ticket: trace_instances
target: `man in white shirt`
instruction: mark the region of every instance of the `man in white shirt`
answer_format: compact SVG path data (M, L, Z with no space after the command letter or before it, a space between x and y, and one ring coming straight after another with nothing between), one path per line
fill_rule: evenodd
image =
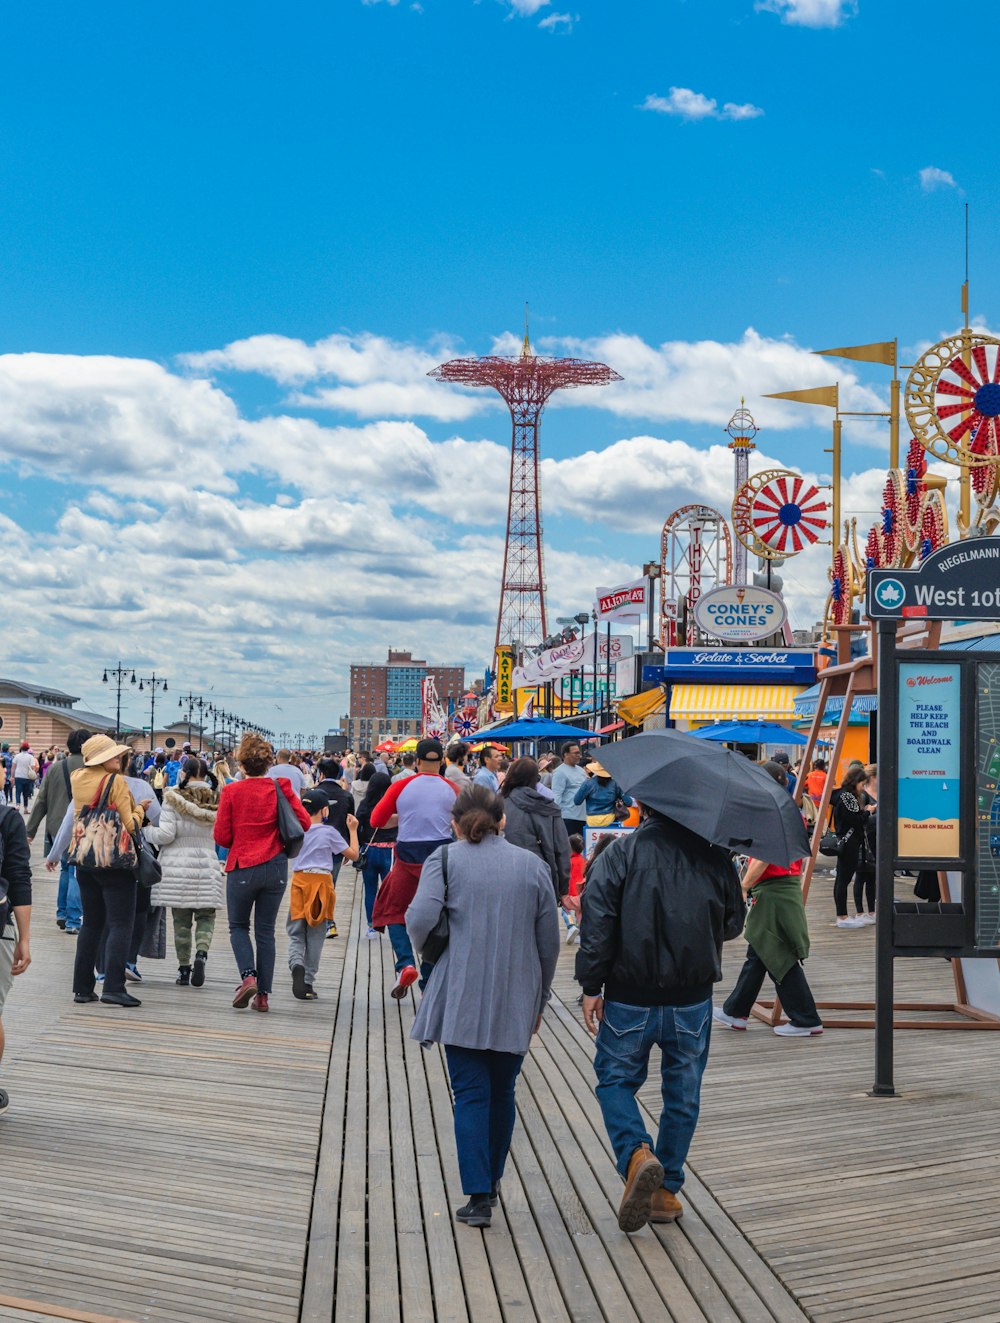
M573 802L576 791L587 779L586 774L580 764L582 753L580 745L575 742L567 742L561 749L562 763L553 771L551 788L553 795L560 810L568 833L583 835L587 820L581 816L581 806Z
M12 765L15 793L15 804L20 807L23 801L23 810L27 812L34 789L38 770L38 763L27 741L23 741L19 752L13 756Z
M273 779L286 779L297 796L301 796L305 783L305 778L300 769L291 763L291 752L287 749L280 749L277 753L275 763L268 770L267 775Z

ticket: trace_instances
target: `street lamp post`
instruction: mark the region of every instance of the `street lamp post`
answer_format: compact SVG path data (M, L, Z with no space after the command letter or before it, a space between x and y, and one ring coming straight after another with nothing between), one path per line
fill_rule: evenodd
M137 684L137 679L134 669L125 667L119 662L118 667L109 670L105 667L102 680L103 683L110 683L109 677L114 677L116 684L116 714L115 733L116 737L120 736L121 693L126 676L130 676L129 683L133 685Z
M183 696L179 699L178 706L183 710L186 706L187 710L186 723L188 731L188 742L190 745L193 717L193 709L197 701L197 697L190 692L187 696Z
M164 693L168 692L167 679L156 677L155 672L149 677L140 677L138 689L141 693L147 686L150 692L150 752L153 748L155 743L155 705L156 689L161 688Z

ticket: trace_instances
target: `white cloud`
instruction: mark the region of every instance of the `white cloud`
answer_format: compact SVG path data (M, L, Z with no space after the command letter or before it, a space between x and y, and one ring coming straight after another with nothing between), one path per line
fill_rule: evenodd
M829 28L838 27L847 19L855 16L859 10L857 0L756 0L755 8L759 11L777 13L785 24L816 28Z
M513 14L523 17L531 17L550 4L552 0L506 0Z
M918 174L921 188L926 193L947 189L958 189L958 184L950 172L934 166L930 166L921 169Z
M0 355L0 411L4 418L4 452L32 470L62 479L81 478L116 492L137 492L150 481L186 483L195 471L200 485L213 490L235 490L229 471L230 449L238 433L239 413L232 399L207 381L180 378L155 363L138 359L29 353Z
M275 334L258 335L229 344L222 349L181 355L178 360L193 371L257 373L288 387L334 380L335 386L318 385L313 391L293 391L289 402L298 406L341 410L366 418L424 416L452 422L468 418L493 402L483 394L443 388L428 378L428 371L446 359L457 356L457 350L444 340L435 348L419 348L368 334L353 336L338 333L312 343Z
M699 121L705 119L739 121L761 117L764 113L763 109L750 103L739 104L727 102L720 108L716 99L683 87L671 87L667 98L657 94L648 94L640 109L680 118L687 121Z
M887 407L875 391L859 383L856 375L842 364L822 358L789 340L764 337L749 327L740 341L668 341L654 347L636 336L619 333L582 340L539 341L542 348L606 362L625 379L598 390L567 392L554 398L554 407L594 406L624 417L712 424L724 427L742 394L759 424L776 429L827 425L828 411L816 407L762 398L771 392L840 383L842 408L876 411Z
M541 20L537 25L540 29L567 34L572 31L575 23L579 21L579 15L575 14L554 12Z

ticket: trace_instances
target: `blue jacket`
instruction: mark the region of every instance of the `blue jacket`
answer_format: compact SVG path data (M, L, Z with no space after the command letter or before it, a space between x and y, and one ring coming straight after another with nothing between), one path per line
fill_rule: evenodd
M587 814L591 816L605 815L613 812L618 801L630 806L634 801L623 792L618 783L612 778L589 777L585 783L578 788L574 797L574 804L586 804Z

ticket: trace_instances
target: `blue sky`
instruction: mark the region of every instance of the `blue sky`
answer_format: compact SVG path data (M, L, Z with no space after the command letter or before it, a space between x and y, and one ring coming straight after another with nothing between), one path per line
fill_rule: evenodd
M489 351L497 338L519 333L523 300L530 299L535 343L605 358L627 378L619 395L550 409L543 430L550 590L555 608L571 605L581 582L614 579L656 553L658 527L674 505L718 476L720 457L709 450L742 392L763 423L762 453L822 476L828 416L760 402L761 392L840 378L856 408L877 407L886 373L808 360L805 349L899 336L908 353L956 326L963 265L963 205L972 205L972 316L994 325L998 274L990 243L998 213L989 80L972 75L954 92L955 51L932 70L940 6L872 0L622 0L444 0L211 4L8 5L0 82L0 244L0 403L7 418L0 503L6 539L31 565L7 563L4 598L21 606L27 670L81 693L106 659L108 624L140 663L166 656L180 686L206 691L223 673L247 713L274 725L275 691L295 725L322 730L341 714L348 663L397 645L478 671L490 646L504 508L495 486L509 429L503 413L418 384L436 357ZM854 427L845 452L856 514L871 520L885 462L883 434ZM790 566L792 614L815 619L822 605L822 556ZM1000 25L996 6L984 0L965 9L965 29L988 48ZM288 634L309 654L301 679L287 674ZM53 621L75 633L72 657L53 641Z

